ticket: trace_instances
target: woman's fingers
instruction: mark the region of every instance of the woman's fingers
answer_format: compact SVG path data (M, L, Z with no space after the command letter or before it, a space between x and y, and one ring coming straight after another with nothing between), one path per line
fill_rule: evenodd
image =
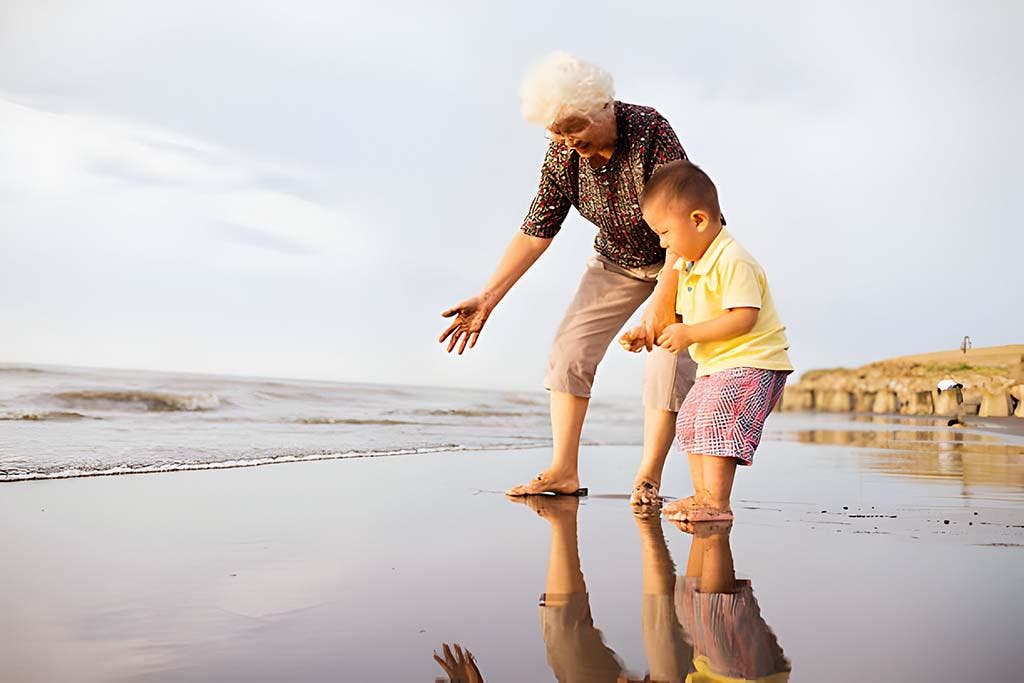
M645 347L648 352L652 351L654 345L653 341L655 337L653 323L650 321L646 321L643 326L644 334L644 338L643 342Z
M460 338L465 334L465 330L460 327L451 337L448 345L447 352L452 352L452 351L458 343Z
M469 348L473 348L478 338L480 333L479 331L475 331L470 334Z
M462 355L469 341L470 335L468 332L463 332L465 333L460 334L461 338L461 344L457 354Z
M455 330L459 328L462 324L460 320L456 320L445 330L439 338L439 343L443 343Z

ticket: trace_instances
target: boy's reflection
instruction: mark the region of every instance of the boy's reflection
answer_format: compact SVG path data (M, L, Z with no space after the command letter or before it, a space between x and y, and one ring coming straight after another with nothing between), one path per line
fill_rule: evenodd
M676 587L676 611L694 648L693 667L697 670L686 678L687 683L724 683L728 681L755 681L759 683L779 683L789 680L790 666L774 634L762 618L749 580L736 580L729 538L733 522L684 524L676 525L693 536L685 577Z
M615 653L605 644L600 631L594 626L579 557L577 530L578 498L567 496L532 496L510 500L528 505L551 526L551 544L545 590L540 599L541 628L550 667L559 682L674 683L780 683L789 679L790 667L772 631L763 620L748 580L736 580L729 538L732 522L675 525L693 536L685 576L678 578L664 536L661 518L635 518L641 542L642 580L642 628L649 673L641 678L630 678ZM474 676L458 676L435 655L452 681L481 680L470 655Z

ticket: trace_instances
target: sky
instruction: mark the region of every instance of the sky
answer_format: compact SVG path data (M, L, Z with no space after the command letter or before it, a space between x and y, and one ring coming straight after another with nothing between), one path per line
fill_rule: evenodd
M798 370L858 364L896 355L955 348L966 333L979 346L1024 342L1021 160L1024 156L1024 48L1017 34L1024 15L1021 3L897 2L517 2L176 2L7 0L0 5L0 328L0 362L137 368L352 381L539 390L550 342L591 252L595 229L573 212L547 253L495 310L475 350L449 357L435 341L445 325L439 312L480 290L533 199L546 142L519 114L518 86L526 67L551 51L571 51L611 71L619 100L653 106L669 119L687 151L716 181L731 231L765 267ZM639 395L643 359L612 348L599 372L594 394Z

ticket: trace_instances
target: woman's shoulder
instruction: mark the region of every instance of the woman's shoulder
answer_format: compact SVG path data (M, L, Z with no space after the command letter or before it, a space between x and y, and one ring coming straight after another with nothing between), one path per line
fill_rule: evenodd
M663 115L652 107L621 102L616 102L616 111L619 122L634 130L649 130L665 126L671 127Z

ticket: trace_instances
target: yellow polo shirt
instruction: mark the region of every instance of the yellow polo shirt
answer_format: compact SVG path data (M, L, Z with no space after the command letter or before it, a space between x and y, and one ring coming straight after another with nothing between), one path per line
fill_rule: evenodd
M702 257L696 262L676 261L675 268L680 271L676 308L686 324L696 324L716 318L731 308L750 307L760 309L757 321L752 330L741 336L722 341L694 343L689 348L690 355L698 365L697 377L739 367L748 367L775 370L793 370L787 351L789 346L784 327L779 319L769 289L766 275L759 263L723 228Z

